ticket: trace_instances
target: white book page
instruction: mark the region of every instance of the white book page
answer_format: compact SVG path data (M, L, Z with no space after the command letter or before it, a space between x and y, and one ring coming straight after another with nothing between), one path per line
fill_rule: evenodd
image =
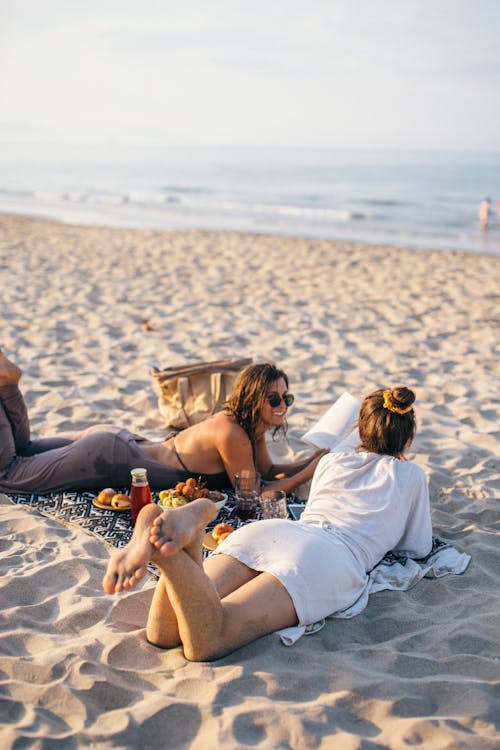
M303 435L303 440L319 448L339 449L340 444L344 447L356 447L359 443L359 435L357 427L357 423L361 402L346 391L341 395L315 425Z

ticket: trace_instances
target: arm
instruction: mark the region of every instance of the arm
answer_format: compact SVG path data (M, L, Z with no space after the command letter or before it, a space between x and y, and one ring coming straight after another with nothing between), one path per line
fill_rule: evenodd
M282 474L286 477L292 476L304 469L313 461L320 458L330 452L329 449L318 449L309 456L298 461L286 464L277 464L273 463L267 473L267 479L271 480Z
M267 444L264 435L258 441L256 445L256 460L257 470L260 472L263 479L272 483L268 485L268 489L284 490L287 494L293 491L300 485L305 483L311 479L317 464L321 457L330 451L327 449L321 449L316 451L310 456L294 463L286 464L274 464L268 450Z
M219 423L219 427L214 435L215 446L223 463L226 472L234 488L234 482L235 474L243 470L256 470L254 463L252 447L249 437L241 427L228 419L225 423Z
M397 544L395 551L402 552L408 556L416 558L423 557L430 552L432 545L432 527L430 513L430 506L428 486L425 473L421 468L414 465L417 470L410 478L411 484L405 494L408 498L410 507L403 535Z
M274 465L268 450L264 435L259 439L255 447L255 464L251 442L244 430L231 419L225 416L217 416L211 419L209 438L212 446L216 448L225 470L234 487L234 475L244 469L257 470L265 481L272 481L268 488L284 490L287 494L294 491L298 486L305 483L311 479L317 464L326 451L324 450L317 451L310 457L294 464ZM277 473L283 473L290 468L290 475L272 482Z

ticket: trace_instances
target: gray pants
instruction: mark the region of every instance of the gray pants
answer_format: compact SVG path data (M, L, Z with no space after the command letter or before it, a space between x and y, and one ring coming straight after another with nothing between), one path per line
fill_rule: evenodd
M28 414L22 394L16 385L0 386L0 491L15 493L44 493L53 491L78 490L98 490L108 486L125 490L130 484L130 469L137 467L147 468L150 486L155 489L164 489L172 487L178 482L198 475L165 465L153 459L140 448L142 438L124 429L112 428L92 428L82 433L78 439L58 438L31 440ZM208 489L221 489L221 475L204 475Z

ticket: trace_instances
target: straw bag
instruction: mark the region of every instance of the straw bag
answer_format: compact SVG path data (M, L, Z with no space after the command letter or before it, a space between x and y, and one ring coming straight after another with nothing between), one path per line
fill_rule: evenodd
M179 430L202 421L209 416L220 410L232 391L235 378L244 367L253 361L248 358L229 360L231 359L180 365L160 370L156 367L151 370L159 395L158 404L160 413L165 417L166 424Z

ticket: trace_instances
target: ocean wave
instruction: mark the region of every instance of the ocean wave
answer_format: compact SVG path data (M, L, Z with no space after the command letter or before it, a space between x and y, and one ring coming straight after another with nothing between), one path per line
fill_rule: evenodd
M0 186L0 195L3 196L13 198L29 198L33 197L34 193L32 190L1 188Z
M86 194L84 197L84 203L94 206L118 206L127 202L126 196L120 194L104 193L91 193ZM63 195L63 200L66 200L66 194Z
M364 204L372 206L387 207L395 207L404 206L406 207L414 205L413 202L396 199L381 199L371 198L360 201Z
M126 200L128 203L144 205L160 205L165 203L178 202L178 199L173 196L167 195L161 192L145 192L136 191L126 194Z
M340 222L348 222L354 220L367 220L373 218L371 214L363 211L340 208L297 205L299 204L275 203L271 202L267 203L248 201L235 201L221 197L217 198L210 197L194 199L190 196L186 196L178 201L186 208L193 210L209 211L216 214L221 212L224 214L263 217L282 217L311 220L324 220Z
M480 233L475 203L464 204L462 196L444 210L442 203L428 196L419 200L391 200L365 194L366 187L350 198L344 192L336 205L331 205L330 190L316 193L304 191L299 195L285 186L263 192L254 184L227 185L225 190L218 184L211 189L174 184L157 188L150 179L134 187L131 177L127 186L109 180L108 188L70 183L71 175L62 189L52 189L54 184L50 179L33 190L14 183L0 186L0 210L44 215L65 221L85 221L120 226L151 226L163 228L193 227L215 229L266 231L303 236L334 237L340 239L436 247L454 247L498 254L500 245L500 225L492 220L488 233ZM269 195L269 202L262 197Z
M36 190L32 192L32 197L43 202L46 202L60 200L61 197L59 193L46 190Z
M163 190L135 190L126 192L90 189L85 191L20 190L0 187L0 194L8 198L21 199L33 199L42 203L71 203L106 208L125 205L149 209L167 209L171 206L178 210L190 213L194 212L241 216L272 218L272 216L300 220L339 222L361 221L373 219L373 213L355 209L281 202L264 202L248 200L234 200L222 195L216 196L208 191L186 188L182 193L175 193L172 188L168 193Z
M213 192L212 190L206 187L190 186L177 186L173 185L171 186L165 186L160 189L165 193L193 194L209 194Z

